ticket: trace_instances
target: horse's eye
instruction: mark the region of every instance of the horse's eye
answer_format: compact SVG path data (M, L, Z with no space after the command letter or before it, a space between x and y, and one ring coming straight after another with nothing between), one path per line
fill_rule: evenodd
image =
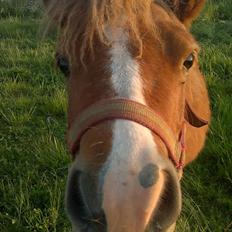
M70 72L69 67L69 62L67 58L63 56L58 56L57 59L57 65L61 71L65 76L68 76Z
M183 64L186 69L189 70L192 66L194 62L194 55L192 52L186 59Z

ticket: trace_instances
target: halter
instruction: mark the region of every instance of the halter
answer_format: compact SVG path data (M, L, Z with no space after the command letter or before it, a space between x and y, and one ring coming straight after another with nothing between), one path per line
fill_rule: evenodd
M178 171L182 170L184 162L186 149L185 145L185 141L186 127L185 122L183 119L182 127L178 138L176 137L171 129L163 119L163 118L150 108L140 103L127 99L106 99L98 102L88 107L82 111L76 119L68 132L68 145L74 159L76 151L79 149L81 139L84 134L92 127L100 123L105 121L118 119L127 120L139 123L150 130L160 138L163 142L167 148L169 157Z

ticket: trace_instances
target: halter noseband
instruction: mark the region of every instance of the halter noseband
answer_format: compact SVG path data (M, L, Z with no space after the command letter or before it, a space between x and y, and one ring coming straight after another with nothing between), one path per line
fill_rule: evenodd
M184 158L185 154L185 123L183 120L183 125L180 134L178 138L174 135L171 129L161 117L149 107L134 101L127 99L106 99L98 102L88 107L80 113L69 130L68 133L68 145L71 152L74 158L76 152L79 148L81 138L85 133L88 130L92 127L104 121L111 120L120 119L132 121L136 122L142 125L150 130L155 134L162 140L166 147L168 151L170 160L172 161L177 170L181 170L183 167Z

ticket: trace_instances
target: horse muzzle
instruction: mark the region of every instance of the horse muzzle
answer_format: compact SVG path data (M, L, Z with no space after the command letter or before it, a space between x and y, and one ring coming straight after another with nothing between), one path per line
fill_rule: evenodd
M180 213L181 207L181 195L179 182L174 169L171 164L167 166L167 168L162 170L156 165L151 163L138 170L129 170L123 174L121 173L123 180L122 182L118 181L115 183L115 173L110 171L106 174L103 189L103 208L105 213L107 224L107 232L141 232L150 231L154 232L163 231L167 231L176 221Z
M73 155L80 149L79 155L74 155L74 166L81 166L81 160L83 160L82 170L77 177L73 177L77 171L72 170L69 179L67 195L67 206L71 220L81 229L75 230L82 232L101 232L105 231L110 232L145 232L149 231L156 232L160 231L164 232L169 230L176 221L179 215L181 207L181 194L178 176L182 167L182 156L179 156L179 150L182 140L175 137L170 129L159 115L147 107L135 102L123 99L113 99L109 101L104 101L89 107L77 118L76 123L70 128L68 140ZM87 157L92 157L94 154L86 156L85 146L80 146L80 141L83 136L82 145L86 139L92 137L87 134L93 132L93 126L99 126L100 122L106 122L110 122L114 121L114 141L109 158L102 163L102 167L97 171L93 171L93 168L83 168L94 162L89 162ZM156 148L151 132L153 132L165 146L170 159L165 159ZM133 143L134 139L136 142L138 149L133 149ZM125 140L120 139L123 134ZM119 143L116 138L120 138ZM97 135L98 141L100 135Z
M66 196L66 204L69 216L72 222L74 231L77 232L169 232L177 220L181 209L181 194L179 181L176 171L171 162L167 162L167 166L162 169L154 163L150 163L138 169L130 169L126 170L122 173L115 173L114 169L110 168L104 173L103 182L99 182L99 176L88 173L78 171L73 167L70 172Z

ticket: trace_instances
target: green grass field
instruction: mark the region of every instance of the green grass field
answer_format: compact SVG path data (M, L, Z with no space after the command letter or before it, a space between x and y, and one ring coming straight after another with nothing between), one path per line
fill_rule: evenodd
M57 231L70 231L70 226L64 211L64 191L70 160L66 150L64 136L66 129L66 95L64 79L54 68L54 62L55 40L52 35L41 41L38 33L41 21L41 15L39 7L26 6L23 1L9 1L0 0L0 178L0 232ZM195 22L192 31L195 36L202 46L201 59L201 66L207 80L212 105L213 119L206 146L198 160L186 168L184 177L182 181L183 195L183 209L177 228L177 232L200 232L205 231L219 232L232 231L232 106L232 0L210 0L207 5L199 20Z

